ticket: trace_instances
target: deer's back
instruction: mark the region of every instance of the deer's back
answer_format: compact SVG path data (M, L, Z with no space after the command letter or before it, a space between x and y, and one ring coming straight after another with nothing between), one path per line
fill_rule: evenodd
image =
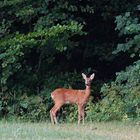
M51 96L54 102L58 102L59 101L63 103L63 104L66 103L78 103L82 98L83 100L85 93L84 95L84 90L77 90L71 89L59 88L55 90L51 93Z

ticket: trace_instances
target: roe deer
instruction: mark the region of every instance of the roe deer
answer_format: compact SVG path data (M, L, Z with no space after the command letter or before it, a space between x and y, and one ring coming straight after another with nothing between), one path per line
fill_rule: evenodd
M56 115L57 111L61 108L61 106L68 103L71 104L77 104L78 108L78 125L81 121L82 118L83 122L84 125L84 109L85 105L89 98L91 91L91 82L94 78L95 74L94 73L89 77L88 77L83 73L82 72L82 76L85 81L85 83L86 89L84 90L79 90L69 89L59 88L55 90L51 93L51 97L54 102L54 105L50 111L51 122L54 124L56 123L57 125L57 120Z

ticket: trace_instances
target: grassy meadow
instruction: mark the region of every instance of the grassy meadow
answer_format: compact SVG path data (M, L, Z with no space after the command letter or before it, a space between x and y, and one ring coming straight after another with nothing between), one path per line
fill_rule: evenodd
M51 125L51 124L47 122L41 123L34 123L28 122L30 123L10 122L2 122L4 121L0 122L0 140L140 140L140 126L138 126L134 124L117 122L97 123L96 122L90 123L83 125L71 124L67 124Z

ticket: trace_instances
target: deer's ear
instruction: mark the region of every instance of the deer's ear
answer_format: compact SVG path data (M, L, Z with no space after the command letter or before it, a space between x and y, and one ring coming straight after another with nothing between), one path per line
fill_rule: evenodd
M90 77L91 80L93 80L95 76L94 72Z
M86 79L87 78L85 74L83 72L82 75L83 79Z

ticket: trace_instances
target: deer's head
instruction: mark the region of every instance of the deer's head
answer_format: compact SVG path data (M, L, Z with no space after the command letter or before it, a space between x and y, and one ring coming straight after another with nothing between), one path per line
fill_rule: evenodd
M90 77L88 77L83 73L82 72L82 76L85 81L85 85L88 86L90 86L93 79L94 79L95 75L94 72L91 76L90 74Z

